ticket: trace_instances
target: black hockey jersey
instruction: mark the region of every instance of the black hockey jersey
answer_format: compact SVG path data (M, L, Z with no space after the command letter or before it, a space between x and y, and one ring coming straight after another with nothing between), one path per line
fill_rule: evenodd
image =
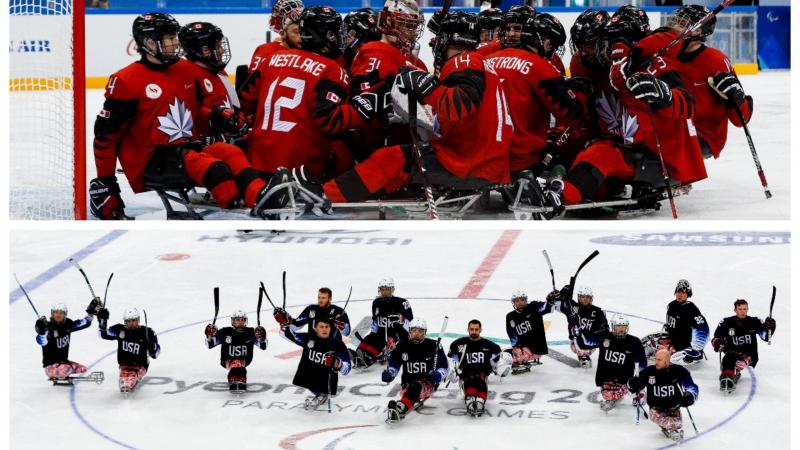
M499 345L487 339L483 338L474 341L468 337L463 337L454 341L450 346L448 355L454 363L454 368L457 364L461 373L461 378L479 374L489 375L493 369L492 363L498 359L502 351Z
M757 336L766 341L768 336L768 332L765 327L763 322L757 317L747 316L743 319L738 319L736 315L726 318L720 321L714 333L714 337L722 339L725 345L725 352L739 352L751 356L751 366L755 367L758 360Z
M647 366L647 362L643 346L640 339L629 334L623 337L616 337L611 331L603 330L597 333L593 333L582 331L578 337L578 344L584 344L590 348L599 348L598 364L595 379L596 386L601 386L606 382L612 382L624 384L633 376L637 365L640 371Z
M391 297L377 297L372 304L372 319L371 332L383 334L386 333L397 340L404 340L408 337L407 328L408 323L413 319L413 313L409 302L403 298L393 296Z
M326 338L321 338L314 333L298 333L291 329L281 328L281 334L287 339L303 348L301 358L293 380L294 385L306 388L314 394L326 393L335 395L338 389L338 375L348 375L351 368L349 352L342 341L330 337ZM331 352L342 361L342 367L338 373L324 365L325 355Z
M548 351L543 320L543 315L552 312L552 305L546 302L535 301L531 301L520 311L514 310L508 313L506 317L506 327L508 336L512 346L523 346L529 348L533 353L541 355L549 353Z
M157 358L160 353L160 346L157 340L157 336L151 328L142 326L132 330L128 329L124 324L117 324L106 329L104 321L100 321L99 333L101 338L107 340L114 340L118 342L117 359L118 364L123 365L128 365L149 367L149 357Z
M66 363L68 359L71 336L71 333L77 331L90 327L93 317L88 315L77 321L67 318L60 324L56 324L53 320L49 321L47 334L41 335L37 334L36 341L42 347L43 359L43 367L59 363Z
M699 394L699 388L694 382L688 370L684 367L676 364L672 364L666 368L659 370L653 364L640 371L639 376L631 381L631 390L646 389L647 404L651 407L666 409L676 408L680 405L684 390L692 393L696 400Z
M266 350L267 346L267 342L258 340L255 335L255 329L251 327L245 327L239 330L229 326L219 329L214 336L206 340L209 349L221 344L220 363L225 368L227 361L238 359L244 359L247 366L252 362L254 346L257 345L262 350Z
M297 330L307 324L309 325L308 332L312 332L315 328L317 322L317 318L322 317L329 318L332 324L332 328L331 332L334 338L342 341L342 336L349 336L351 329L349 318L346 312L339 306L331 304L326 308L321 308L319 305L313 304L306 307L299 316L292 321L292 326ZM340 330L333 325L334 320L338 317L345 323L344 329Z
M671 344L677 351L683 350L690 347L696 350L702 350L708 341L708 337L710 332L708 323L694 303L688 300L682 303L674 300L669 303L666 318L664 329L669 335Z
M416 380L421 380L427 378L429 373L437 370L442 374L442 378L446 377L448 367L444 351L438 344L436 340L426 338L422 342L414 343L409 340L401 341L391 353L388 366L389 370L396 374L402 368L401 384L405 385L410 382ZM435 369L434 367L434 359L436 359Z

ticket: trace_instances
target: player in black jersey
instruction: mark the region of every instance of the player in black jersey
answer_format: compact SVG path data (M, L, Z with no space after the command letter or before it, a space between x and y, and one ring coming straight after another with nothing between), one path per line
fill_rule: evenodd
M675 290L675 299L669 303L666 315L666 321L662 332L646 336L642 339L648 359L652 356L657 349L664 348L669 350L672 354L672 361L685 365L692 365L702 361L705 357L703 349L708 341L710 332L708 323L695 304L688 299L692 297L692 288L688 280L682 279L677 282Z
M108 327L109 311L105 308L101 308L97 315L99 323L99 334L102 339L117 341L118 346L117 353L117 361L120 367L119 388L124 395L133 391L147 372L150 363L149 358L156 359L160 353L161 348L157 340L157 336L151 328L139 325L140 317L139 311L135 308L129 308L124 311L123 318L124 324L118 324Z
M394 296L395 287L393 279L384 277L378 285L379 296L372 302L372 322L370 332L359 344L356 350L350 353L355 367L369 367L381 356L388 355L399 342L408 338L408 324L414 318L410 304L406 299Z
M508 336L512 346L511 352L513 359L513 366L512 373L520 373L529 371L531 366L540 364L540 357L548 352L543 319L543 315L552 312L555 295L549 295L547 302L535 301L528 302L527 294L521 290L516 290L512 295L512 304L515 309L506 315L506 327Z
M281 327L281 334L290 341L302 347L303 351L293 381L294 385L307 388L313 395L306 399L305 407L312 410L327 401L330 409L329 397L336 395L338 388L338 375L348 375L351 368L350 358L347 349L342 341L332 337L332 325L331 320L325 317L318 317L312 333L299 333L287 324Z
M57 384L70 384L71 375L85 373L87 369L84 365L69 360L69 353L71 338L71 333L90 327L96 310L97 301L93 299L86 310L87 314L83 319L73 320L67 317L69 308L63 303L52 304L50 321L43 315L35 322L36 341L42 348L43 357L42 362L44 370L49 379Z
M606 316L603 310L593 304L593 290L586 286L580 286L577 292L577 303L570 298L562 298L558 309L568 318L569 336L571 341L570 348L577 356L581 367L587 368L591 367L591 357L597 346L575 338L582 332L591 333L599 333L609 328Z
M316 321L320 318L327 318L334 326L332 334L335 339L342 340L342 336L350 336L351 328L349 318L343 308L337 305L332 305L332 290L326 287L322 287L318 291L317 305L310 305L305 308L298 317L293 318L284 312L281 308L277 308L275 312L275 317L282 327L285 323L289 323L295 331L308 324L308 331L310 332L316 328Z
M667 437L678 442L683 439L682 418L680 407L688 407L695 403L700 391L686 368L671 361L671 353L666 349L659 349L655 355L655 364L647 367L629 380L628 385L631 391L636 392L646 388L646 395L647 403L650 408L650 420L660 426L663 434Z
M426 337L427 325L425 319L415 318L409 325L409 338L399 342L390 356L387 368L382 373L382 381L389 384L402 369L400 400L391 400L388 404L387 423L395 423L403 419L409 411L420 407L424 401L432 395L446 376L448 371L447 360L443 350L437 341Z
M459 382L464 394L464 398L467 411L470 415L480 417L484 412L488 391L487 378L493 372L501 377L507 376L510 372L513 359L508 352L503 352L498 344L481 337L482 325L479 320L473 319L468 322L468 336L457 339L450 345L448 356L452 362L452 368L449 373L450 382Z
M768 342L776 327L776 322L772 317L768 317L762 322L759 318L748 315L749 307L747 301L743 299L739 299L734 302L735 315L720 320L711 343L715 352L722 352L720 382L720 390L729 394L734 391L743 370L748 366L755 367L758 361L758 350L757 337Z
M581 329L577 337L578 343L599 348L598 363L595 379L596 386L600 387L602 399L600 403L601 410L608 412L628 393L627 381L637 372L637 365L639 371L647 367L647 362L642 344L639 338L629 334L629 320L621 314L615 314L611 320L611 330L605 329L594 332ZM638 394L633 397L635 407L643 396Z
M247 377L247 367L253 360L254 346L258 346L261 350L266 350L268 342L264 326L247 327L248 318L245 312L241 310L235 310L231 315L231 326L218 329L212 324L208 324L205 329L206 343L209 349L221 344L220 361L221 366L229 370L228 375L229 390L234 393L246 393Z

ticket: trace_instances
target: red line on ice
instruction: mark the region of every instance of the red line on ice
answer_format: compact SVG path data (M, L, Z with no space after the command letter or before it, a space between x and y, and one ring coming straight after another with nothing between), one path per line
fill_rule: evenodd
M283 439L279 443L280 448L287 450L297 450L296 444L300 441L308 437L325 432L330 431L349 429L355 428L372 427L376 425L354 425L350 426L344 426L318 429L294 434Z
M478 297L496 269L499 265L521 232L521 230L506 230L501 235L478 267L469 281L461 291L458 297L462 299Z

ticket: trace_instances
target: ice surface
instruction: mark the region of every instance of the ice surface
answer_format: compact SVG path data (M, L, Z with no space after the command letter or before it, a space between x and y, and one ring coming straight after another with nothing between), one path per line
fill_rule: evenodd
M228 324L227 314L238 307L247 310L254 325L258 281L263 279L273 300L280 300L280 272L287 270L288 310L295 315L315 298L317 287L330 286L341 305L351 284L354 297L347 309L353 323L367 315L379 279L394 276L398 295L410 298L415 315L426 318L432 335L438 332L444 314L451 318L444 345L465 332L468 319L481 318L485 337L506 340L503 320L510 307L508 297L514 289L525 288L531 298L542 298L550 289L550 277L540 250L549 250L559 287L595 247L601 254L582 271L578 282L594 288L596 305L630 315L632 334L640 336L658 330L678 278L687 278L693 283L694 300L712 325L731 313L735 298L749 299L751 315L765 317L773 283L778 293L774 315L778 323L773 345L759 344L761 359L755 372L743 374L738 391L726 398L718 390L718 356L707 346L708 360L690 369L700 387L700 397L692 412L701 434L696 438L687 420L685 448L789 448L789 246L784 244L755 246L626 246L597 243L590 240L626 233L523 231L493 272L481 263L503 231L418 232L398 231L253 233L247 235L229 231L129 231L88 253L81 263L100 292L111 270L115 273L109 292L111 321L117 323L125 306L144 307L163 347L161 357L153 361L144 385L132 398L123 401L116 386L115 344L97 337L97 325L73 335L70 358L106 373L104 385L84 384L72 388L50 386L41 368L41 353L34 340L33 315L26 301L13 292L10 308L10 411L11 449L43 448L57 442L61 448L116 448L453 449L590 448L649 449L671 445L654 424L643 420L637 428L629 399L606 416L594 402L594 370L575 369L548 356L532 373L500 379L490 376L489 387L497 395L487 403L488 415L479 419L463 417L463 401L453 384L402 423L391 427L384 424L384 406L397 393L397 384L380 384L379 366L339 379L344 389L334 402L334 411L306 412L300 407L306 394L289 387L297 365L296 346L278 337L268 304L261 313L271 342L266 352L258 351L248 371L252 392L237 398L224 391L225 371L219 365L219 349L205 349L202 331L213 315L212 287L221 286L221 325ZM73 318L81 317L90 295L79 273L63 261L107 234L100 231L13 231L11 236L10 269L21 277L41 311L54 301L66 302ZM550 350L570 357L564 316L546 315ZM648 240L718 241L722 239L745 241L753 234L716 238L685 232L673 236L659 235ZM462 290L483 275L489 277L474 299L458 299ZM163 260L164 254L184 254L185 259ZM632 234L627 241L646 241ZM787 242L786 234L771 239ZM43 282L34 289L31 279Z
M790 172L789 103L790 71L766 71L754 76L742 76L741 80L746 92L754 98L754 114L749 126L773 196L772 200L766 201L743 131L730 125L727 144L719 160L706 160L710 178L694 184L693 190L689 196L675 198L679 216L683 219L761 219L770 220L789 219ZM165 219L162 203L154 193L133 195L124 176L119 175L127 214L140 219ZM88 90L87 95L87 119L88 133L87 170L91 180L96 172L92 152L93 127L95 116L102 106L103 90ZM640 217L641 220L672 219L669 205L664 201L660 212ZM351 211L340 211L336 218L377 218L377 213L355 214ZM217 213L209 215L208 219L242 219L246 217L229 213ZM514 219L510 213L501 213L490 216L482 214L473 218L495 218Z

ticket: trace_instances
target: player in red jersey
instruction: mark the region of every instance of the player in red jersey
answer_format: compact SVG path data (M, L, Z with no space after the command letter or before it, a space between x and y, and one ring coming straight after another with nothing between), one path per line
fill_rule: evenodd
M349 102L347 91L349 78L345 70L332 59L339 57L342 50L341 31L342 17L331 7L309 7L302 11L299 21L303 49L286 49L275 53L257 69L261 74L252 88L258 93L253 130L249 139L248 156L254 167L264 172L275 173L279 167L292 169L305 165L310 174L317 177L322 176L331 156L331 139L349 129L365 125L364 119Z
M727 140L728 122L742 128L742 122L736 110L737 106L741 110L745 123L749 122L753 111L753 100L751 96L746 95L728 57L719 50L705 45L706 38L714 32L717 17L713 17L681 44L677 44L677 59L682 63L680 73L688 89L694 97L695 109L694 122L704 156L718 158ZM697 23L710 12L706 7L698 5L685 5L674 12L668 20L668 25L678 33Z
M207 122L197 122L196 133L202 136L209 136L213 134L212 130L221 131L227 134L239 134L246 126L244 116L240 112L240 105L238 96L225 70L231 56L228 40L220 28L213 24L205 22L193 22L183 26L178 35L186 57L192 64L188 66L192 69L190 76L194 78L198 103L201 116L208 116L212 119Z
M382 35L380 40L369 42L361 46L350 67L351 80L350 93L355 100L354 105L366 105L359 108L359 112L370 120L366 127L354 131L354 155L358 161L366 159L375 149L388 145L411 142L407 128L399 124L392 126L389 121L389 112L391 108L389 93L400 67L410 67L427 71L425 64L413 54L414 46L421 35L424 22L422 15L415 0L386 0L384 7L379 13L378 28ZM370 108L373 103L376 107Z
M628 67L636 67L652 55L637 45L649 31L649 21L644 11L636 7L624 6L617 11L603 30L601 57L610 69L611 87L598 90L596 105L602 138L595 141L578 155L573 165L564 178L563 192L561 200L551 191L545 196L554 203L574 204L589 199L596 200L595 194L609 177L658 188L664 186L659 154L663 155L663 159L670 177L680 183L690 183L705 178L706 174L692 120L693 108L690 95L684 88L680 77L667 56L656 58L644 71L627 74ZM621 82L614 83L615 70L622 74Z
M509 12L505 17L506 48L490 55L487 60L501 79L509 104L509 111L515 127L511 140L510 164L512 173L539 167L547 143L547 131L550 126L550 115L553 114L560 125L578 127L587 117L587 93L581 91L583 85L570 83L550 62L551 57L558 52L557 43L563 43L564 28L549 14L533 14L531 8Z
M382 35L378 27L378 15L376 11L371 8L362 8L351 12L346 15L343 21L345 37L344 37L345 51L344 49L345 68L350 71L352 63L357 54L363 45L369 42L381 40Z
M478 14L478 24L480 32L480 36L479 40L481 44L499 38L502 32L504 26L503 17L503 12L501 9L492 7L481 11Z
M246 205L253 206L265 191L267 183L249 164L243 152L236 146L220 143L203 148L201 144L191 141L196 137L194 123L211 120L196 101L196 86L191 75L191 63L180 58L181 49L178 38L179 24L168 14L150 13L137 17L133 24L133 35L142 58L110 76L105 93L106 100L95 122L94 154L98 177L90 182L91 213L101 219L125 219L124 206L115 174L117 158L135 194L144 191L146 180L179 180L183 183L192 183L208 188L221 207L232 207L237 199L243 198Z
M396 79L402 93L413 92L413 96L424 105L429 105L439 124L439 130L422 150L428 180L433 184L443 184L471 179L485 183L508 183L510 179L508 152L513 125L507 111L507 104L498 76L474 50L478 42L477 15L454 10L441 20L440 33L437 37L436 51L444 52L441 81L426 71L402 68ZM396 145L379 149L361 164L323 185L326 196L333 202L354 202L369 199L384 188L388 193L408 182L422 183L423 178L416 166L413 148L409 145Z

